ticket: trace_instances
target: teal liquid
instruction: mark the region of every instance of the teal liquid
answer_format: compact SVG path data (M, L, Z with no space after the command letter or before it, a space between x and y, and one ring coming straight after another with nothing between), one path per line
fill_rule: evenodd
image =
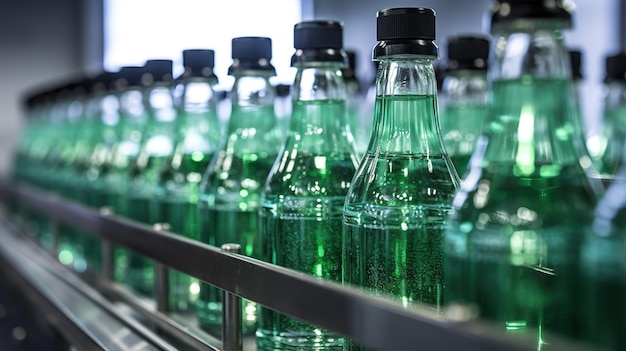
M191 239L200 240L200 226L197 207L199 196L199 189L202 176L212 156L201 152L194 152L181 155L176 155L164 165L159 175L159 182L164 191L164 196L155 199L154 217L160 221L163 227L170 232ZM170 308L174 311L181 313L190 313L194 311L199 295L200 283L198 279L174 270L169 270L170 294Z
M582 277L581 286L585 297L583 301L584 315L584 337L586 341L591 342L594 346L607 351L626 350L626 334L622 331L626 330L626 285L626 255L622 233L615 231L610 238L594 236L588 238L583 249L582 258Z
M216 234L220 235L218 244L211 244L219 247L225 243L239 243L242 249L241 254L259 259L263 259L261 241L257 233L257 212L245 212L229 210L207 210L203 215L212 225ZM222 290L205 283L201 283L201 291L198 303L198 318L201 328L215 336L220 336L222 329ZM244 334L254 334L257 326L257 304L242 298L242 325Z
M258 231L258 210L261 190L276 156L274 155L250 153L240 157L220 157L216 163L216 168L222 170L214 172L210 177L212 202L215 204L209 207L208 202L202 201L199 206L201 217L203 241L217 247L229 243L236 243L241 245L241 254L261 260L268 261L269 259ZM214 335L220 336L222 325L221 321L222 309L222 290L207 284L202 284L201 296L198 313L199 322L202 328ZM254 334L257 326L257 304L244 298L242 309L244 334ZM228 167L222 162L228 158ZM223 174L229 175L224 178Z
M267 233L272 243L272 251L273 263L282 266L310 274L314 276L337 281L341 280L341 230L342 226L340 214L325 218L301 218L294 216L286 216L279 218L273 217L266 206L261 213L262 218L263 232ZM259 351L280 350L343 350L343 337L338 334L287 316L266 308L261 308L261 314L257 334L257 347ZM343 203L343 198L336 198L330 202L339 208Z
M476 188L460 195L468 199L453 217L445 234L444 253L445 300L447 304L454 303L474 305L479 309L480 317L501 326L507 332L536 335L538 348L546 349L550 339L545 333L553 332L572 337L580 337L582 332L579 262L578 257L582 238L589 229L592 199L577 165L558 167L558 173L547 176L540 174L541 165L537 165L537 172L523 177L517 177L510 173L514 166L510 164L490 167L483 170L482 179Z
M582 334L580 262L579 257L582 240L589 231L594 208L597 201L596 184L586 176L579 162L581 156L574 112L570 85L565 79L546 79L526 76L516 80L497 80L492 83L492 101L483 133L488 143L481 158L473 165L455 199L455 208L444 241L445 303L475 304L481 317L498 325L507 332L524 334L537 339L537 349L549 349L551 333L579 339Z
M169 231L173 233L181 235L188 238L198 240L199 238L197 203L166 201L162 203L162 209L165 214L164 220L167 222ZM170 293L170 307L173 311L180 312L186 312L193 311L196 302L199 296L200 283L198 279L177 271L170 269L169 273Z
M422 155L376 155L369 152L363 160L364 169L376 176L362 176L356 178L344 211L343 280L345 284L363 288L373 294L395 299L405 306L416 303L437 310L442 307L444 283L443 269L443 237L447 217L452 208L452 197L457 190L450 171L451 165L442 157L426 157ZM343 350L364 350L366 349L347 339Z
M157 217L159 212L155 200L159 195L158 188L158 177L167 161L167 157L150 157L145 164L135 163L130 170L129 191L126 198L127 205L126 212L127 217L138 222L150 225L161 222ZM114 248L114 255L115 264L114 275L115 279L125 284L137 292L147 297L153 297L154 289L155 265L153 261L143 256L123 248Z
M295 101L291 118L291 130L282 153L277 158L275 172L270 173L260 208L260 233L267 248L271 263L318 277L339 282L341 278L341 219L345 197L355 172L357 161L341 120L345 115L345 103L341 100L325 100L321 101ZM342 350L343 337L338 334L262 307L257 332L257 349L261 351L270 350Z
M483 124L486 114L486 109L485 105L460 105L450 104L443 112L440 119L441 123L441 130L446 150L459 174L463 179L469 170L468 165L482 131Z
M376 155L368 153L363 162L367 164L375 164L376 181L369 184L354 183L355 188L365 187L365 198L360 201L356 199L349 201L344 213L345 232L344 243L344 282L365 288L373 293L398 298L403 304L422 303L438 309L442 304L443 282L443 263L442 242L447 216L452 207L452 197L457 189L451 179L447 162L442 156L438 158L406 155Z

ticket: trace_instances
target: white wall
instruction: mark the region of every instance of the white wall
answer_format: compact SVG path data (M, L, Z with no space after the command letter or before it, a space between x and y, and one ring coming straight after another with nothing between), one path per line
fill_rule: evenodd
M1 108L0 127L0 174L5 174L9 170L12 147L17 140L23 124L20 100L24 92L41 84L65 78L80 68L82 58L80 20L81 0L21 0L19 1L0 1L0 104Z

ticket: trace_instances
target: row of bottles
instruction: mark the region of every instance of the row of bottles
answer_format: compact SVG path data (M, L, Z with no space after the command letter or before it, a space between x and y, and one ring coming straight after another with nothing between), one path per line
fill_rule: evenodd
M406 306L418 303L442 314L449 306L462 305L477 309L480 317L511 333L535 336L538 349L549 349L552 334L588 341L615 350L623 348L623 313L615 313L624 298L623 214L625 186L620 165L624 143L621 115L624 87L623 54L607 59L607 129L601 149L586 141L576 92L575 55L569 56L562 33L572 26L571 15L559 2L529 1L499 1L490 10L490 36L461 36L448 39L448 63L440 94L433 62L439 56L435 38L435 11L424 7L387 8L376 12L377 43L371 54L378 68L369 120L355 110L367 104L350 93L366 90L356 84L343 43L343 24L334 20L305 21L294 25L294 54L290 61L297 73L290 88L291 108L287 128L277 120L277 90L269 81L274 75L270 37L234 37L230 73L235 79L230 95L232 109L224 127L218 113L213 50L184 50L185 73L174 79L171 60L148 60L144 65L81 80L29 99L29 124L15 159L15 178L78 202L214 246L232 242L241 244L242 254L317 277L364 289L371 294L391 297ZM246 334L256 334L258 350L364 350L360 346L338 334L245 301L241 310ZM193 316L204 330L218 336L221 330L221 290L172 269L170 279L172 311ZM131 251L115 248L115 279L150 299L154 294L154 262ZM98 269L99 244L73 228L62 229L59 260L77 270ZM28 213L42 237L49 233L45 220ZM610 168L603 167L609 154L619 161Z

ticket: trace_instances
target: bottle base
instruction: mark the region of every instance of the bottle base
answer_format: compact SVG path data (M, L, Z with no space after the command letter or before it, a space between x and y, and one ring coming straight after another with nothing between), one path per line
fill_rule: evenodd
M278 334L265 330L258 330L256 334L257 340L257 351L278 351L282 350L293 351L299 350L322 351L343 351L344 338L333 334L323 334L319 335L311 333L282 333Z

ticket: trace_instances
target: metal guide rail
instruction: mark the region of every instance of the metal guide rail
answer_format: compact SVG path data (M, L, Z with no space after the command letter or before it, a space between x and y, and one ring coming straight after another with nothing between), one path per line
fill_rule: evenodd
M114 215L106 211L93 209L31 187L5 180L0 182L0 200L36 212L48 217L52 228L58 228L59 224L67 225L99 238L102 243L102 273L96 277L94 283L100 295L91 299L106 299L123 301L149 323L191 350L254 350L254 344L243 346L240 307L242 297L277 311L339 333L363 345L376 350L453 350L536 350L536 341L519 336L506 335L495 327L474 318L472 314L460 307L441 313L435 313L429 309L416 306L405 307L393 300L368 294L358 289L321 279L231 252L233 247L218 248ZM171 317L169 310L167 272L169 268L188 274L224 290L224 306L222 340L218 340L182 324ZM113 281L113 245L123 246L156 261L155 300L153 306L141 302L136 296L121 289ZM584 350L580 345L556 338L550 345L550 350Z

